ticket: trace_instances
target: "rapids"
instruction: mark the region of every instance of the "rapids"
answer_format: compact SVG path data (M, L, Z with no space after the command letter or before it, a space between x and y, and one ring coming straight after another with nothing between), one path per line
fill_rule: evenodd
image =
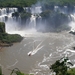
M26 36L22 41L22 42L15 44L13 46L6 48L2 48L4 49L0 50L0 65L2 66L3 72L4 74L8 75L10 72L10 70L8 69L19 68L22 72L27 73L34 73L36 75L50 75L51 73L49 69L49 66L56 61L56 60L62 58L60 57L68 56L70 60L74 65L75 63L75 57L74 59L75 53L75 49L74 51L72 47L75 46L75 36L71 34L70 34L67 32L61 32L59 33L36 33L28 34L24 35ZM31 56L28 56L28 53L32 52L30 53L32 53Z

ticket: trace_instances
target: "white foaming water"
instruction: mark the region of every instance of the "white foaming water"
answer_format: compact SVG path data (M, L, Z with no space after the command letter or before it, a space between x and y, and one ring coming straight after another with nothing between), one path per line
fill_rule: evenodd
M37 48L34 48L34 45L36 41L33 42L33 50L28 53L28 55L33 55L37 53L38 51L44 47L44 45L41 46L41 45L45 40L41 42L35 47Z
M10 14L10 21L6 23L6 31L7 31L7 33L9 33L9 34L20 34L21 36L24 36L24 37L38 37L40 39L41 36L42 35L42 37L50 36L47 38L47 40L44 42L42 41L36 46L37 47L31 50L31 49L29 51L27 51L27 53L25 52L25 53L23 52L23 50L22 50L23 46L21 45L20 50L19 50L19 54L21 54L22 52L24 53L24 56L25 56L25 53L26 53L26 56L27 56L27 54L29 55L30 53L31 55L37 54L35 55L35 59L34 60L37 60L38 62L37 64L35 64L36 66L35 68L31 68L34 69L30 73L35 73L35 75L50 75L50 71L46 71L49 70L49 67L52 62L51 61L55 59L63 56L66 55L66 54L70 56L73 56L73 54L75 54L75 51L74 50L66 49L66 48L71 47L73 43L74 44L73 41L75 41L74 39L73 40L70 39L71 37L68 36L67 35L63 35L63 33L60 34L59 32L58 34L53 34L53 33L51 34L40 33L36 31L35 27L36 27L36 15L35 14L32 14L32 16L31 16L31 22L34 22L32 23L33 24L33 27L27 30L25 29L25 30L20 30L18 26L18 23L15 22L16 22L11 20L11 14ZM58 47L57 45L59 45L60 46L60 44L62 43L63 46L63 42L65 42L64 44L65 44L64 47L61 46L61 48L62 50L60 52L59 49L58 50L56 50L56 45ZM30 45L30 44L26 44L26 41L25 41L24 46L25 48L24 48L24 51L29 49L28 48L29 46L28 45ZM23 60L21 59L20 60L18 58L19 62L22 60L23 61L25 60L23 67L25 65L25 63L27 61L28 64L28 61L27 60L29 59L29 60L32 60L28 58L27 60L25 60L25 57L24 58ZM7 66L7 68L15 66L16 64L18 64L18 61L16 60L16 62L10 66ZM36 55L38 55L38 58L40 54L42 54L44 52L44 55L43 56L41 55L40 58L37 59ZM38 59L40 59L41 57L43 57L41 60L41 61L38 61ZM48 51L48 54L46 54L46 51ZM70 42L66 43L67 41L70 41ZM31 13L35 13L36 11L33 12ZM17 48L15 51L17 51L18 52ZM30 43L30 40L28 40L29 42ZM37 10L39 7L37 7ZM16 56L18 53L15 55ZM34 40L35 38L33 38ZM66 44L68 44L67 46ZM42 50L42 48L44 49ZM48 51L48 49L50 50ZM41 51L43 52L41 53ZM20 56L18 56L16 58ZM48 74L47 72L49 72ZM74 26L73 26L74 29ZM55 44L56 41L56 44ZM20 63L23 64L23 63ZM50 38L48 39L48 38ZM48 41L46 42L46 41ZM60 42L62 42L60 43ZM63 49L65 49L63 50ZM11 55L13 55L11 54ZM22 58L20 57L20 58ZM44 71L42 72L42 71ZM43 73L44 72L44 74ZM71 25L72 26L72 25ZM58 34L59 34L59 35ZM72 37L73 38L73 37ZM27 38L28 39L28 38ZM43 38L42 38L43 39ZM68 38L69 38L69 39ZM67 40L67 41L66 40ZM66 42L65 42L66 41ZM22 42L23 43L23 42ZM47 43L48 43L48 44ZM65 44L66 43L66 44ZM46 46L45 45L46 45ZM48 45L49 45L49 46ZM66 45L66 46L65 46ZM28 46L28 47L27 46ZM21 48L22 47L22 48ZM44 48L43 47L44 47ZM50 48L50 49L49 49ZM65 50L65 51L64 50ZM39 51L39 52L38 51ZM45 51L45 52L44 51ZM15 52L14 52L15 53ZM38 52L38 53L37 53ZM9 54L10 54L10 53ZM23 54L22 55L23 55ZM39 54L39 55L38 55ZM45 55L46 54L46 55ZM47 56L46 56L47 55ZM23 56L22 56L23 57ZM50 62L51 62L51 63Z
M41 12L42 12L41 7L42 6L38 6L36 7L32 7L31 10L32 15L31 16L30 21L28 25L25 25L29 27L28 29L25 28L23 29L22 30L20 26L22 25L19 26L19 24L20 23L16 22L15 18L10 17L12 16L13 9L12 11L9 15L8 21L6 23L6 32L10 34L20 34L21 36L28 37L32 35L32 36L36 34L37 33L38 35L38 32L36 30L36 19ZM16 8L15 12L17 10Z
M69 25L71 27L71 31L75 32L75 12L74 14L70 14L70 15L72 19L72 20Z
M32 28L36 28L36 19L42 11L41 8L41 6L35 6L37 7L34 6L32 7L31 8L31 12L32 14L30 20L29 26Z
M25 30L27 29L23 30L20 30L16 29L16 27L12 29L9 28L12 28L12 26L8 28L11 29L6 31L10 34L19 34L24 37L29 37L34 34L39 33L35 30L37 29L32 28L32 29Z
M30 22L29 26L33 28L36 28L36 15L32 14L34 15L31 15Z
M71 22L69 25L71 26L71 30L69 30L75 32L75 22Z
M28 55L32 55L36 54L39 50L43 48L43 46L40 47L29 52Z
M59 11L60 13L67 14L68 10L67 12L67 6L65 6L62 8L58 6L54 6L54 10L55 12Z
M22 36L23 37L48 37L49 35L48 34L44 35L44 34L40 32L36 32L38 31L34 28L29 29L25 30L27 29L23 30L17 29L17 27L18 26L14 25L14 29L12 26L8 27L10 28L5 31L9 34L18 34Z
M4 8L0 9L0 22L5 22L5 17L8 17L8 20L11 16L12 19L12 13L17 12L17 8Z
M37 7L33 6L32 5L31 12L33 14L40 14L42 12L41 7L42 6L35 6Z
M54 11L58 11L59 10L59 6L54 6Z

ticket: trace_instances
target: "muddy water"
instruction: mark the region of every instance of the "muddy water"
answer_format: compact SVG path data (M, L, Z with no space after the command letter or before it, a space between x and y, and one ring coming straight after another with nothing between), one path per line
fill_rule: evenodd
M70 60L71 60L74 65L75 63L75 59L74 54L75 56L75 50L72 49L72 46L75 46L75 36L67 33L62 32L60 33L48 33L36 34L24 35L26 36L22 41L22 42L15 44L13 46L6 48L4 48L4 49L0 51L0 65L2 66L3 72L4 74L9 75L10 72L12 72L8 69L19 68L22 72L27 73L34 73L36 75L49 75L50 73L49 66L53 63L58 59L66 55L67 56L68 56ZM32 55L30 56L28 56L28 54L30 51Z

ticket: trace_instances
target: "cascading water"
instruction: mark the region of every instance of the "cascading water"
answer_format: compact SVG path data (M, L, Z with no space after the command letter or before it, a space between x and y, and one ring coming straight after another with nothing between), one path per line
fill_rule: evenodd
M0 65L2 66L3 70L3 72L6 71L5 74L8 75L7 73L9 70L7 69L12 69L16 67L18 67L20 70L25 72L26 73L34 73L34 75L52 75L50 71L49 66L52 64L58 59L65 56L66 55L68 55L71 59L72 57L71 61L75 64L75 51L71 49L71 50L69 49L73 47L71 46L75 46L75 36L64 32L56 33L41 33L44 35L40 35L40 33L37 34L32 36L32 37L30 36L32 32L33 34L34 32L33 27L36 31L37 25L37 18L39 19L42 17L39 15L42 11L40 6L35 6L37 7L32 6L34 7L31 7L31 13L32 13L28 26L29 24L29 29L28 31L24 30L21 30L17 28L20 26L17 26L18 24L15 17L13 19L11 14L15 11L11 8L10 10L10 14L9 12L8 14L5 8L4 9L0 9L1 15L2 16L0 16L2 20L0 20L0 21L4 21L3 17L1 17L5 15L8 16L8 21L4 23L6 23L6 31L12 34L17 33L23 35L21 36L25 36L24 40L20 43L16 44L11 47L7 48L4 49L6 50L1 51L0 54ZM59 9L61 8L57 6L56 5L54 10L56 11L60 10L60 12L68 12L66 11L67 7L65 6L64 5L63 9ZM75 24L75 15L73 14L72 13L70 17L74 19L74 20L71 21ZM29 57L27 54L31 51L33 56ZM34 49L32 48L33 44L35 44L35 45ZM27 11L28 13L28 8L25 8ZM74 24L70 24L72 28L72 26ZM19 22L21 19L20 17ZM14 10L17 11L17 9ZM41 23L40 26L41 28ZM27 34L27 39L26 37ZM12 58L12 62L11 60ZM74 26L73 27L74 29ZM29 36L29 39L28 37Z
M71 20L70 24L69 24L71 27L71 31L75 32L75 6L73 12L73 13L70 14Z
M32 28L36 28L36 16L33 14L32 13L30 20L30 25L28 25Z
M42 12L41 7L42 6L38 6L36 7L32 6L31 9L31 14L32 14L30 19L30 23L31 27L36 29L36 18L38 18L40 13Z
M57 12L58 12L68 15L68 17L70 21L69 26L71 27L71 31L75 32L75 5L72 10L70 10L72 9L67 6L60 7L58 6L54 6L54 11Z
M18 10L17 8L3 8L3 9L0 9L0 14L1 16L0 16L0 20L1 22L5 22L6 23L6 31L7 33L11 33L12 34L13 33L14 34L14 33L18 33L18 31L22 31L21 35L23 33L23 36L26 31L25 31L26 29L24 26L23 29L21 30L21 27L20 26L22 26L20 22L21 22L21 19L19 15L18 21L16 21L16 17L12 17L12 13L17 12ZM31 8L28 8L28 7L24 8L24 10L26 10L26 12L31 12L32 15L31 15L30 20L28 20L28 22L25 24L28 27L28 30L30 32L32 31L32 32L36 32L37 29L39 31L40 29L44 29L44 27L43 27L44 25L43 25L42 18L41 17L40 14L42 12L42 7L40 5L34 5ZM61 8L61 7L58 6L54 6L54 11L56 11L56 12L59 11L60 13L67 14L68 13L68 7L67 6L65 6ZM74 15L73 14L70 17L73 17L74 20ZM39 20L37 21L37 19ZM37 26L39 26L38 28ZM32 30L30 31L30 30ZM73 23L73 22L72 22ZM43 25L43 26L42 25Z
M18 34L22 34L20 35L24 36L26 31L26 33L29 32L27 33L32 33L36 32L36 19L40 17L39 14L42 12L41 7L42 6L33 6L30 8L27 7L23 9L26 10L24 11L31 13L32 14L30 18L30 22L28 19L28 21L23 28L21 23L22 21L20 15L17 20L16 22L16 17L12 17L12 13L17 12L18 12L18 9L16 8L4 8L0 9L0 22L5 22L6 26L6 32L10 34L16 34L14 33ZM27 30L25 26L29 27L27 28ZM21 29L22 26L23 29Z
M12 13L19 11L16 9L18 8L4 8L0 9L0 22L5 22L6 26L6 32L8 33L12 31L10 30L13 30L17 23L15 22L15 18L12 17Z
M69 13L68 12L68 7L67 6L63 6L62 8L58 6L54 6L54 11L59 12L65 14Z
M12 18L12 13L17 12L17 8L3 8L1 9L0 10L0 22L5 22L6 16L9 20L9 18Z

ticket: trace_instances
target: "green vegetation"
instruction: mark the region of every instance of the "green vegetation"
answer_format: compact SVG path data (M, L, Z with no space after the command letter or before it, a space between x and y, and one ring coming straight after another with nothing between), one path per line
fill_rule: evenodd
M26 6L30 6L35 3L36 3L37 0L0 0L0 7L10 7L17 6L18 8L18 6L22 7ZM59 6L64 5L75 5L75 0L46 0L48 1L44 0L40 0L38 1L42 1L46 4L57 5L61 5Z
M5 23L1 22L0 23L0 34L3 33L5 33Z
M21 11L12 13L12 17L16 17L16 20L18 20L19 15L21 19L21 23L24 24L26 23L27 19L30 19L31 15L31 13L27 12L24 10L19 10Z
M20 35L16 34L11 34L3 33L0 35L0 39L2 43L8 43L8 44L12 43L19 42L23 39Z
M47 27L47 30L51 31L55 31L59 32L65 30L69 30L71 28L67 25L70 21L68 17L68 15L61 13L58 11L57 12L50 10L46 10L40 14L42 18L43 21L47 23L45 27L46 29Z
M43 2L41 3L45 3L43 4L51 6L55 5L64 6L64 5L71 6L75 6L75 0L46 0L48 1L44 0L0 0L0 7L29 7L33 4L34 4L38 1L42 2L41 1Z
M16 69L13 69L10 75L12 75L14 73L17 75L34 75L32 74L25 74L21 72L18 68L14 68Z
M68 70L68 75L75 75L75 68L71 68L73 69Z
M23 11L24 12L20 13L20 16L22 20L25 20L31 17L31 13L30 13Z
M50 68L54 73L55 71L56 75L75 75L75 69L74 68L70 69L69 65L70 66L71 65L72 66L74 65L70 62L67 61L70 60L66 57L67 58L63 58L59 60L58 60L53 64L52 64ZM68 64L69 66L67 66Z
M75 0L46 0L48 1L44 0L45 1L41 0L38 0L41 1L42 1L46 4L49 5L57 5L62 6L67 5L65 6L75 5Z
M37 0L0 0L0 7L28 7L35 3L36 3Z
M57 5L64 6L65 5L69 6L73 5L71 6L75 5L75 0L46 0L48 1L44 0L0 0L0 7L26 7L31 6L31 5L36 3L38 1L42 1L44 4L49 5Z
M12 34L7 34L5 31L5 23L1 22L0 23L0 45L7 43L5 44L11 44L17 42L19 42L24 38L22 37L21 36L17 34L14 34L10 35Z
M32 74L25 74L21 72L18 68L14 68L16 69L13 69L10 75L12 75L14 73L17 75L34 75ZM0 68L0 75L4 75L2 72L1 66Z

